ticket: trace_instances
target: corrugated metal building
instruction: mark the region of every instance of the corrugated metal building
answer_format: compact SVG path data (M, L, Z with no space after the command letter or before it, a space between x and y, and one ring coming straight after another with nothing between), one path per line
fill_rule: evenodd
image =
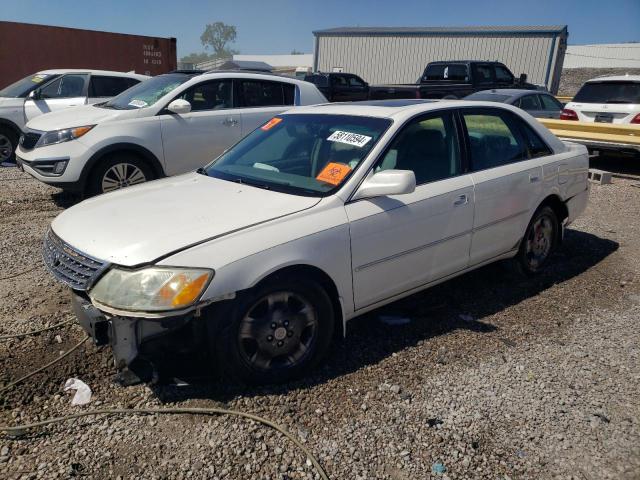
M498 60L508 66L516 76L527 72L529 82L545 86L555 94L558 88L568 36L567 25L554 26L491 26L469 27L424 27L420 28L406 27L346 27L315 31L314 71L334 71L339 69L359 75L370 83L413 83L420 77L427 63L440 60Z
M628 43L626 44L606 44L584 45L571 45L567 47L566 55L564 65L564 69L581 68L625 68L636 69L640 68L640 43Z

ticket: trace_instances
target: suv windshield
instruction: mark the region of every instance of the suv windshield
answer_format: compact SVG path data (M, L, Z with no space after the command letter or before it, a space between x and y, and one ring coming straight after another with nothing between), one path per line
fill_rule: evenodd
M46 74L37 74L28 76L0 90L0 97L19 98L25 98L29 93L45 83L59 76L60 75Z
M218 178L294 194L312 196L322 196L336 189L347 180L364 159L392 122L387 119L355 116L312 114L292 114L274 118L250 134L204 169L202 173Z
M193 77L183 74L166 74L154 77L126 90L106 103L101 105L104 108L111 108L121 110L126 110L144 108L153 105L161 98Z
M591 82L585 83L572 100L574 102L590 103L631 104L640 104L640 82L622 81L609 81L605 82Z

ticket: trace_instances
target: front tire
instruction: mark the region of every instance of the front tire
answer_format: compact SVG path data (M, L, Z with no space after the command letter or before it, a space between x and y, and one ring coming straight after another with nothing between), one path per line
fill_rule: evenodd
M271 281L241 294L229 307L226 312L219 312L218 328L211 328L211 340L215 347L217 362L224 375L245 384L260 384L283 383L300 376L315 366L325 356L333 336L335 317L331 301L325 290L314 281L302 278L280 278Z
M12 129L4 127L0 127L0 164L9 163L15 163L15 153L17 148L18 142L18 136Z
M520 246L516 259L516 263L523 274L530 276L536 274L544 268L557 245L560 225L557 216L552 208L548 206L543 206L536 211L528 226Z
M130 186L140 184L154 179L155 177L152 170L145 161L141 160L138 156L128 153L115 153L102 160L91 172L88 181L86 192L86 196L93 196L113 191Z

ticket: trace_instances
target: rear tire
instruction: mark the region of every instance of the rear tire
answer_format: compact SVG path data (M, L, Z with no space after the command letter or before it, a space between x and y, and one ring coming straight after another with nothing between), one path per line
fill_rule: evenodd
M0 163L15 163L15 154L18 144L19 137L13 129L2 126L0 126Z
M557 216L552 208L548 206L541 206L534 214L528 226L519 248L518 254L515 258L515 262L519 270L524 274L528 276L532 276L543 270L557 246L560 225Z
M278 278L243 293L226 308L218 311L218 320L210 325L210 341L215 349L218 367L225 376L244 384L262 384L283 383L301 376L319 363L325 356L333 336L335 317L331 301L325 290L314 281L302 278Z
M139 184L155 179L153 171L146 162L136 155L130 153L124 152L111 154L107 157L99 161L98 165L93 168L89 176L87 187L85 193L86 196L93 196L113 191L130 186Z

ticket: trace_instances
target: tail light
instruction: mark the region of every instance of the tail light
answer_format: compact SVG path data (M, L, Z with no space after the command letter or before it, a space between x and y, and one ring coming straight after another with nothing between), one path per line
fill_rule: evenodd
M632 124L640 124L640 114L639 112L630 122Z
M577 121L578 117L577 113L573 110L569 109L563 109L561 113L560 118L562 120L570 120Z

